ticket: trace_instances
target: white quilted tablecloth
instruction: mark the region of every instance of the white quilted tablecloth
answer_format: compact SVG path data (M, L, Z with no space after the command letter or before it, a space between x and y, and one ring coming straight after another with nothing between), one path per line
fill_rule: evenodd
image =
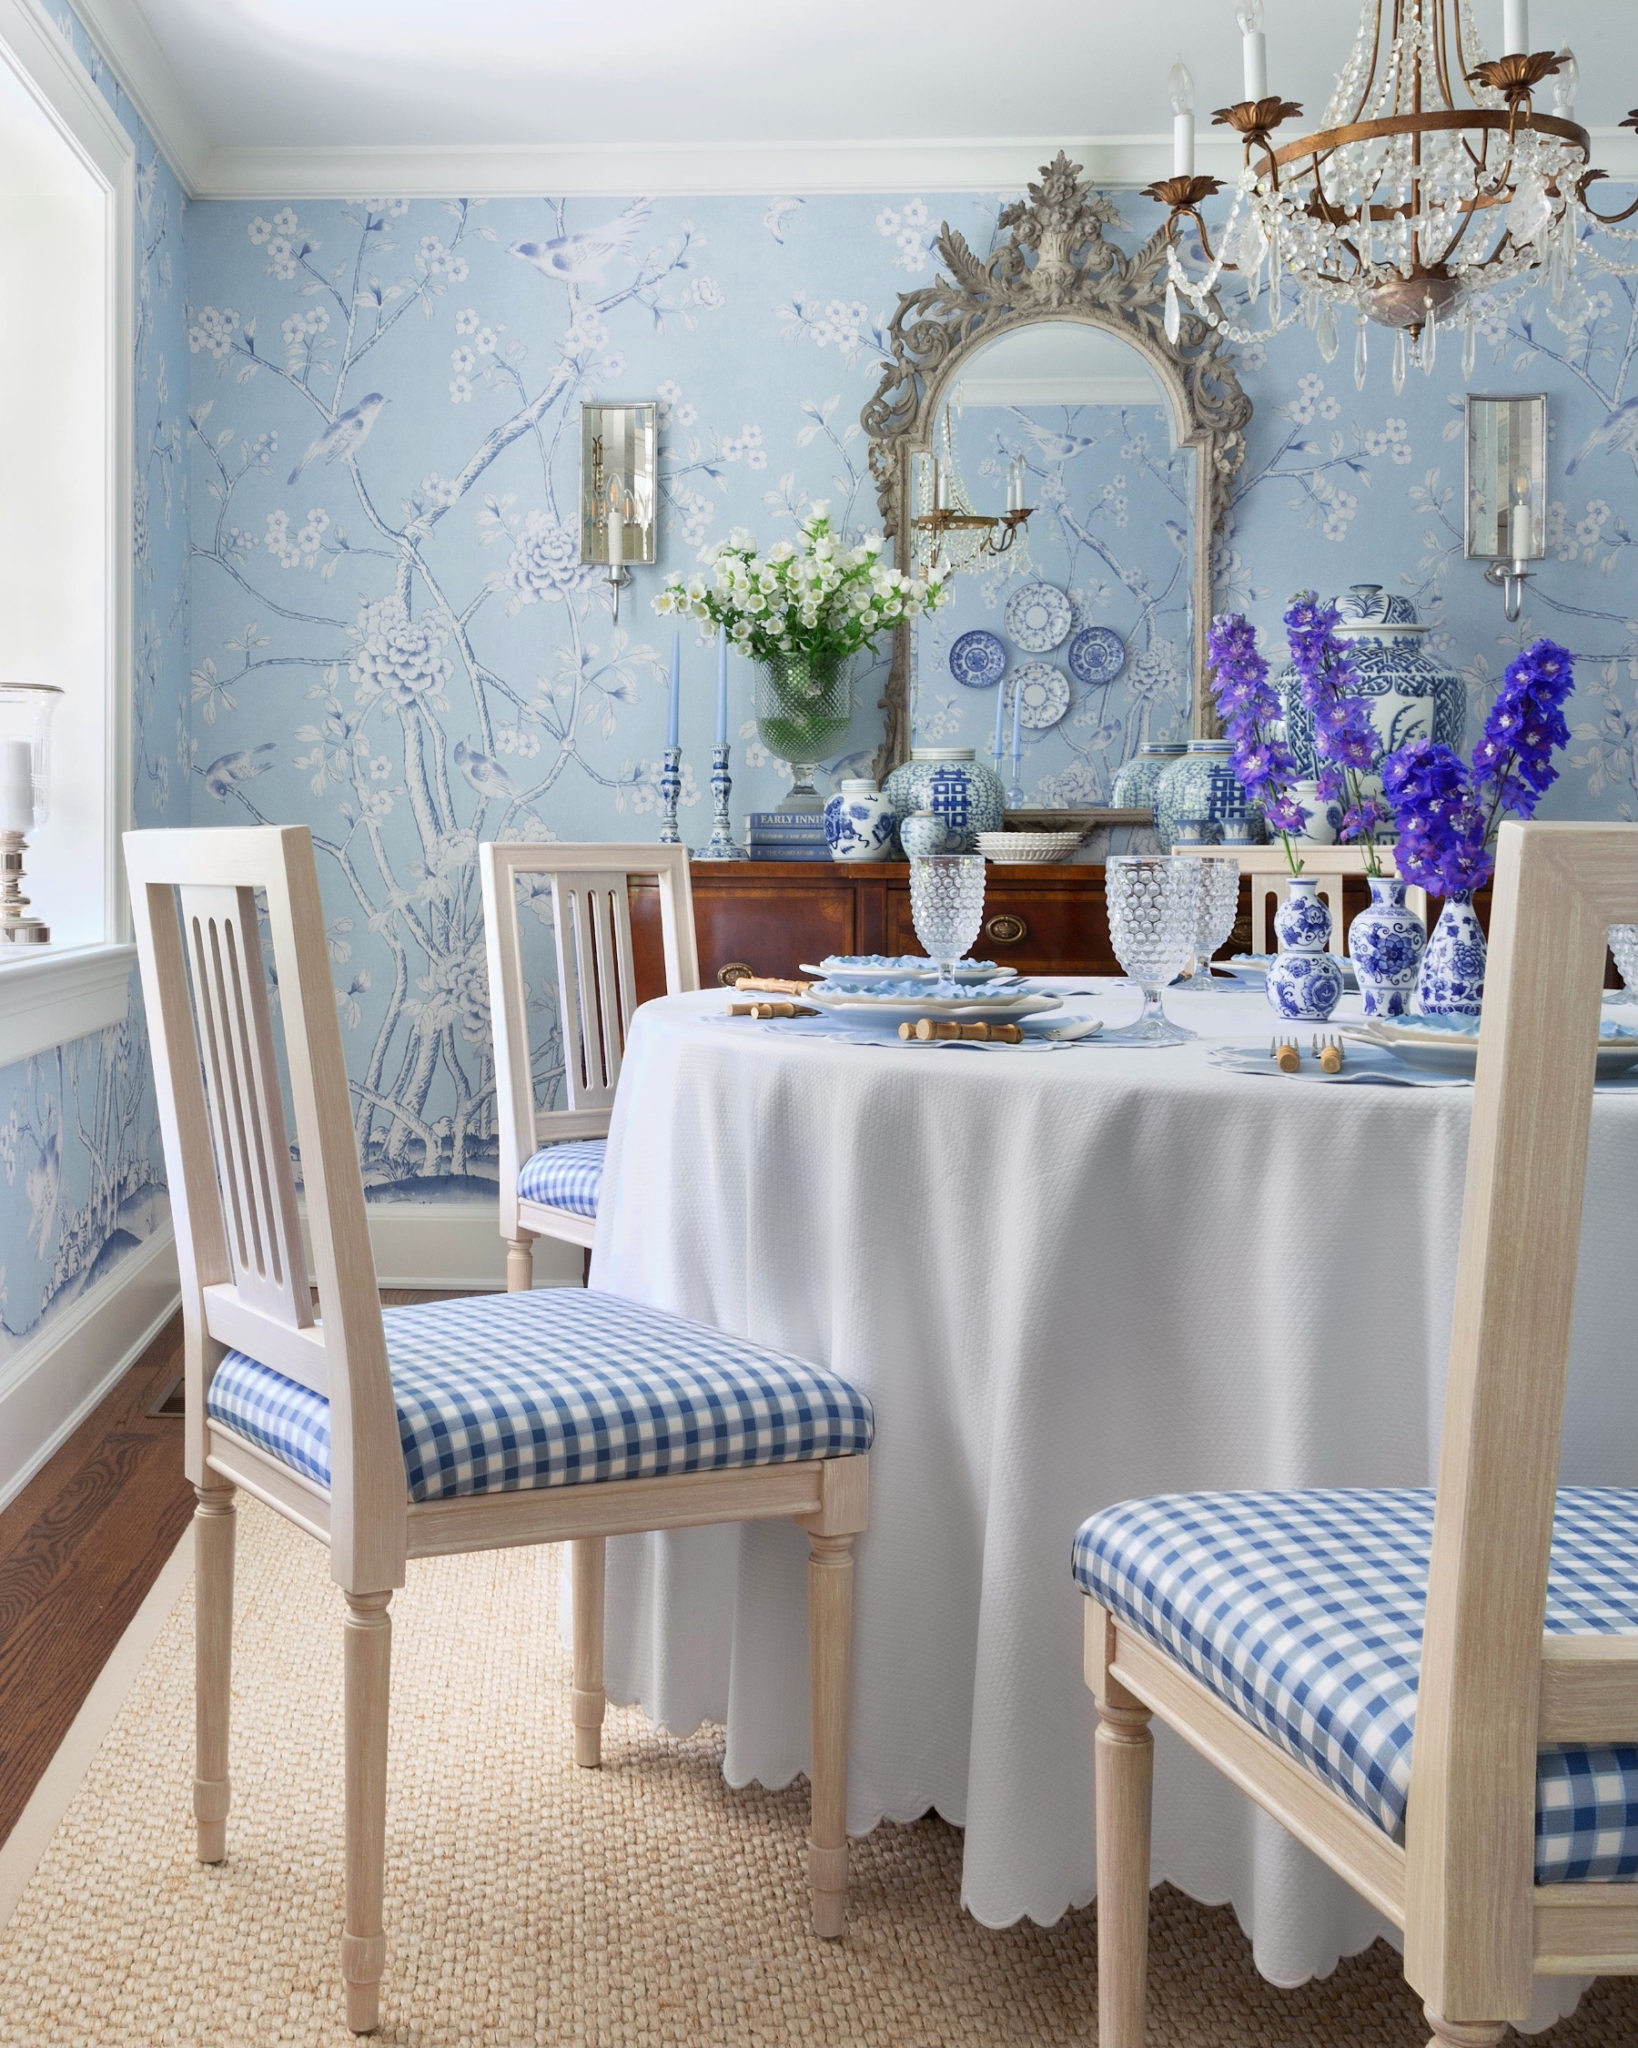
M714 1020L728 999L717 991L647 1004L637 1017L615 1108L591 1282L820 1361L865 1389L877 1409L871 1526L858 1551L849 1827L856 1833L934 1809L965 1828L964 1905L983 1922L1050 1921L1094 1894L1090 1700L1081 1677L1082 1599L1069 1578L1070 1537L1086 1514L1127 1496L1184 1488L1427 1483L1435 1468L1471 1089L1316 1086L1216 1070L1200 1045L1156 1051L1092 1047L1033 1054L858 1046ZM781 1785L807 1766L804 1537L785 1524L622 1540L610 1546L608 1691L675 1731L725 1719L728 1779ZM1153 1874L1208 1902L1233 1899L1265 1975L1288 1984L1328 1970L1380 1930L1372 1913L1206 1765L1160 1731ZM1564 1477L1582 1482L1638 1483L1638 1094L1596 1096ZM1270 1014L1262 998L1173 995L1173 1014L1214 1038L1267 1043ZM1078 1007L1124 1022L1138 998L1109 987Z

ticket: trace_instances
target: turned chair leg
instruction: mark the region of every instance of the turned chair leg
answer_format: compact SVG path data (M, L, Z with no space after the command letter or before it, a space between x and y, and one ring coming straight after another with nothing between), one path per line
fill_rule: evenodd
M1095 1738L1099 2048L1142 2048L1145 2031L1153 1752L1149 1710L1123 1687L1107 1677L1097 1699L1099 1721Z
M226 1859L226 1822L230 1805L229 1744L235 1541L235 1487L215 1481L195 1488L197 1502L194 1518L196 1597L196 1762L193 1794L199 1862L219 1863Z
M844 1933L848 1882L848 1840L846 1830L852 1591L854 1535L810 1535L809 1608L812 1772L809 1857L813 1926L820 1937L837 1938Z
M385 1958L383 1919L387 1755L391 1641L390 1592L346 1594L347 1610L344 1627L345 1745L345 1924L341 1948L348 2026L355 2034L373 2031L379 2024L379 1993Z
M1424 2016L1434 2032L1427 2048L1499 2048L1509 2030L1505 2023L1456 2022L1443 2019L1429 2006L1424 2006Z
M575 1759L578 1766L599 1769L601 1760L601 1729L605 1712L603 1669L604 1621L605 1538L579 1538L571 1541L573 1668L570 1711L575 1733Z
M508 1292L529 1291L533 1288L533 1236L524 1235L506 1240L507 1248L506 1272Z

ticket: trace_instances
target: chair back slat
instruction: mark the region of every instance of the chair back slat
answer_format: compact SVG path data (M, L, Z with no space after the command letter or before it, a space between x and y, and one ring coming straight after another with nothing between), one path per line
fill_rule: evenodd
M517 1235L516 1175L537 1144L606 1134L636 998L629 880L633 875L657 877L667 994L698 989L699 975L687 854L684 848L618 843L550 844L485 843L479 848L495 1041L501 1233ZM537 1109L518 895L521 877L549 883L552 898L558 1013L563 1053L565 1109Z
M242 1297L294 1328L308 1327L313 1320L299 1229L297 1199L272 1030L255 894L251 889L194 886L180 890L207 1104L235 1286Z
M1608 925L1638 920L1638 825L1506 823L1500 834L1468 1157L1407 1825L1406 1974L1432 2010L1516 2019L1530 2011L1537 1753L1542 1728L1543 1640Z
M187 1396L186 1459L190 1479L206 1483L210 1428L205 1410L211 1377L231 1347L328 1399L332 1474L329 1519L332 1576L351 1591L386 1590L403 1582L407 1491L311 837L305 827L130 832L125 847L182 1278ZM313 1314L278 1058L282 1036L321 1313ZM260 922L264 910L279 998L277 1017L269 1000Z

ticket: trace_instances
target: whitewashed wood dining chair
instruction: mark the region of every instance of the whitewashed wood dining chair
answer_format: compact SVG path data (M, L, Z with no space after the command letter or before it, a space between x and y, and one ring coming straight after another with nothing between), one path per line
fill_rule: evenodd
M1124 1503L1095 1516L1076 1534L1073 1571L1086 1593L1086 1673L1100 1712L1096 1743L1100 2048L1139 2048L1144 2036L1153 1714L1175 1729L1403 1931L1405 1976L1424 2001L1434 2048L1490 2048L1530 2012L1532 1975L1638 1973L1638 1489L1557 1487L1607 925L1638 915L1638 825L1504 824L1501 833L1472 1118L1438 1489L1181 1495Z
M680 846L485 842L479 847L496 1069L501 1234L507 1245L508 1288L533 1285L532 1244L537 1235L592 1246L607 1134L635 997L629 887L633 875L653 875L658 883L666 994L698 990L699 974L687 849ZM519 882L549 885L557 972L556 995L564 1061L564 1108L544 1110L537 1107L518 901Z
M1267 953L1277 950L1272 918L1289 891L1289 862L1283 846L1277 844L1236 848L1242 876L1250 877L1251 951ZM1346 958L1347 933L1343 899L1345 877L1361 877L1366 873L1364 849L1357 845L1296 845L1307 876L1317 881L1317 892L1332 912L1333 952ZM1427 893L1420 886L1408 885L1407 904L1426 925L1428 913ZM1391 847L1376 848L1383 874L1392 877L1397 873Z
M324 1544L344 1599L346 1904L341 1959L351 2029L376 2027L385 1955L383 1905L391 1598L409 1558L723 1522L791 1518L809 1532L812 1812L809 1859L814 1929L831 1937L843 1931L848 1857L845 1829L852 1550L865 1519L871 1415L868 1401L835 1375L655 1309L575 1288L550 1288L381 1310L311 841L305 826L128 833L125 848L178 1249L185 1337L187 1474L196 1488L197 1756L194 1799L200 1860L225 1858L235 1489L242 1488ZM266 917L318 1294L315 1316L301 1238L260 925Z

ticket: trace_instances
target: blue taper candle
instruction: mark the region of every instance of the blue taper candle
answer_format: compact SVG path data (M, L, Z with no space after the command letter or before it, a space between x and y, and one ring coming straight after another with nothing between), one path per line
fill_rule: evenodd
M728 744L728 676L726 628L719 626L718 645L718 670L716 744L720 746Z
M1004 754L1006 690L1004 682L997 684L997 710L993 748L993 752L998 766Z
M667 747L676 748L680 745L680 634L674 632L671 660Z

